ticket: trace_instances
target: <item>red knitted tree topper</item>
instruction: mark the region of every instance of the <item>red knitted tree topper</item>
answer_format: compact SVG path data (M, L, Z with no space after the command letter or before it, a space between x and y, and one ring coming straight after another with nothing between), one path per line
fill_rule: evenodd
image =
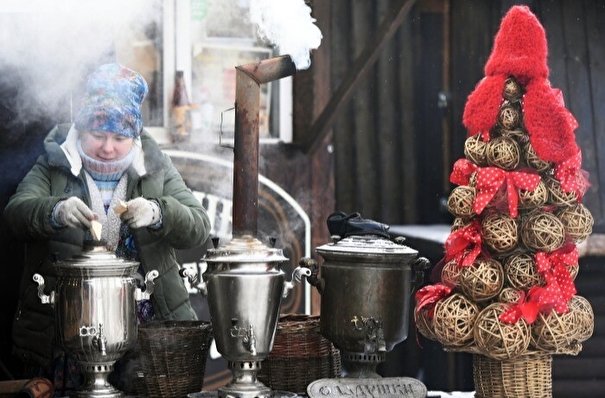
M578 126L574 117L565 107L560 90L552 88L548 79L549 72L547 62L548 50L545 31L536 17L527 6L513 6L504 17L495 38L492 52L485 66L485 76L469 96L463 114L463 123L467 129L469 135L482 134L484 140L489 140L489 130L495 125L502 99L502 93L506 79L512 76L524 86L525 92L522 103L524 116L524 124L536 153L541 159L557 163L564 161L575 155L579 150L575 140L574 131Z

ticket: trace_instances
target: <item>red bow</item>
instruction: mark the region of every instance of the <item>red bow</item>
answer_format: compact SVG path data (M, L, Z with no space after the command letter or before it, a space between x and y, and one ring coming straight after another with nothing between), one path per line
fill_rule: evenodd
M475 164L464 158L458 160L453 164L453 169L450 175L450 182L461 186L468 185L470 177L474 171L476 171L478 167Z
M446 263L455 258L458 267L471 266L480 253L481 251L481 230L479 221L474 221L469 224L451 233L446 240L444 245L446 254L445 259Z
M518 193L517 189L523 189L533 192L540 180L540 176L537 173L516 171L508 171L495 167L487 167L478 169L477 176L477 195L473 204L473 210L476 214L480 214L501 188L506 181L506 192L510 216L516 218L518 214L517 208L518 200Z
M567 312L568 309L567 304L577 292L573 279L569 271L568 266L577 266L579 257L577 247L573 244L569 244L549 254L542 252L535 253L535 260L538 270L545 279L546 285L542 288L539 298L539 306L541 310L549 311L553 307L558 314Z
M539 295L539 287L533 286L527 294L523 291L520 292L521 296L516 304L513 305L506 311L499 316L500 321L507 324L513 324L523 317L530 325L536 320L539 310L536 296Z
M416 311L417 313L426 306L432 305L446 297L450 294L452 289L449 286L439 283L438 284L426 286L416 292L415 296L416 304ZM431 319L433 316L434 306L432 306L429 311L428 315Z
M578 151L574 156L560 163L556 164L555 169L555 178L560 182L562 190L567 193L571 192L575 192L578 200L581 200L590 185L588 180L586 171L580 169L582 160L581 151Z

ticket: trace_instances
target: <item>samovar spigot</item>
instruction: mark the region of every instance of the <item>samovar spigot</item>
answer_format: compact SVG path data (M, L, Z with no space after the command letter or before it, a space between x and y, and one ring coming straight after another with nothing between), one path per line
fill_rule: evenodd
M107 339L103 332L103 324L99 323L99 329L97 334L93 336L92 340L92 344L94 348L98 349L99 353L103 356L106 356L107 340Z
M243 340L244 345L248 350L252 356L256 356L257 351L256 350L256 337L254 333L254 327L251 325L249 325L247 333L244 335Z
M241 339L244 346L249 353L253 356L257 356L256 343L257 341L253 325L249 325L248 327L241 327L237 326L238 319L234 318L231 320L232 326L230 332L231 337L237 338Z
M384 336L383 323L381 320L372 317L354 316L351 320L354 329L360 331L364 331L365 333L364 345L366 353L381 352L386 352L387 350Z

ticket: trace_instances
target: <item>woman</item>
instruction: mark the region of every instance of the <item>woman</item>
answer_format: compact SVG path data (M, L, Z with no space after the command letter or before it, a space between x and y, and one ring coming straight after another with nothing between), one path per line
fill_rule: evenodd
M102 223L102 240L115 249L118 256L141 262L142 273L152 270L158 271L151 303L140 308L139 318L143 321L154 319L192 320L198 318L191 306L188 293L178 272L175 249L186 249L202 245L207 238L211 227L206 211L187 187L167 155L163 154L155 141L142 127L141 105L148 91L147 84L141 75L119 64L114 63L101 66L89 76L82 105L72 125L57 125L44 140L45 152L19 185L4 211L5 221L15 236L28 242L20 292L20 299L13 326L13 350L29 369L44 369L42 375L74 389L67 380L57 381L56 365L65 366L54 341L54 308L41 304L31 277L35 272L42 275L50 289L54 288L56 274L52 264L57 253L64 260L82 251L84 241L93 239L90 230L93 219ZM121 201L127 202L127 211L118 216L112 209Z

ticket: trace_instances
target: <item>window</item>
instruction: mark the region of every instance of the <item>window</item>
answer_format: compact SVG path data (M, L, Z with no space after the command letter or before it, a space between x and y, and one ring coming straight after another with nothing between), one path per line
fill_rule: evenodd
M156 17L126 32L116 45L116 56L119 61L141 72L149 83L150 91L144 110L146 125L160 143L170 143L170 107L176 71L183 71L189 99L192 104L190 111L192 126L191 141L218 142L220 135L227 138L232 137L235 113L233 109L235 102L235 67L275 56L272 47L256 38L255 27L249 22L249 0L233 0L236 6L227 8L222 0L159 0ZM261 139L265 141L291 141L292 131L292 110L291 77L261 86L260 133Z

